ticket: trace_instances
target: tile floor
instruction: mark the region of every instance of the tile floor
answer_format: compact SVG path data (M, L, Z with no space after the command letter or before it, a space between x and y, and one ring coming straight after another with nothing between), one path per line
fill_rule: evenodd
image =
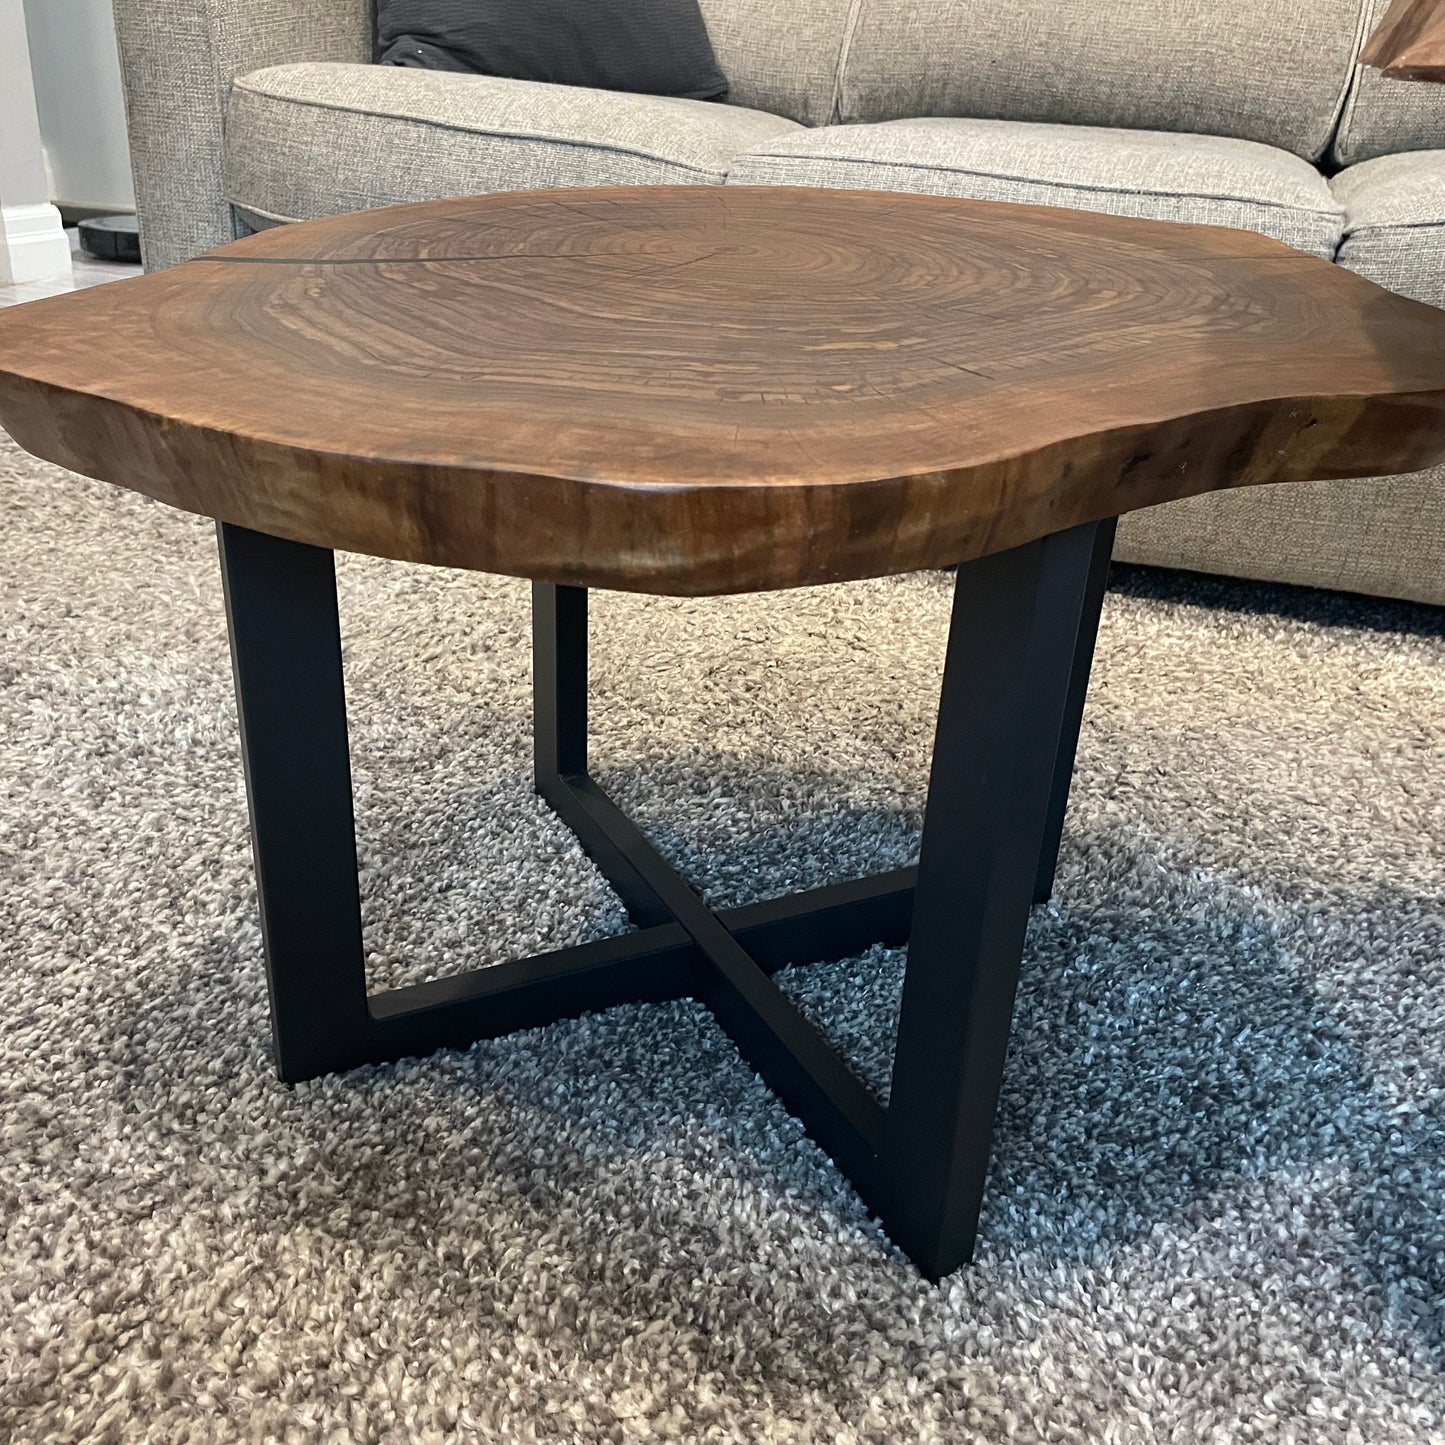
M77 232L72 227L69 231L73 258L73 278L57 277L15 285L0 284L0 307L34 300L109 281L139 275L142 271L140 265L95 260L79 251Z

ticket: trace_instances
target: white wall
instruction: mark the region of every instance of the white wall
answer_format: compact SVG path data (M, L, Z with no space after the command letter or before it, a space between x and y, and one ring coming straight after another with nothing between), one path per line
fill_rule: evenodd
M46 202L49 198L35 111L35 102L27 56L26 19L19 0L0 0L0 199L10 206Z
M51 199L59 205L119 211L132 211L135 205L126 138L121 80L110 0L23 0L41 132L51 175Z
M70 267L69 243L61 228L59 214L50 203L28 53L26 19L20 0L0 0L0 283L21 283L67 273Z

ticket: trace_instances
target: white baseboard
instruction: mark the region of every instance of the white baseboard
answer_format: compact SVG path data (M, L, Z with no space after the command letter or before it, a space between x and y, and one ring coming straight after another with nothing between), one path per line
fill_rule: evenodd
M70 247L58 209L49 203L0 207L0 284L16 284L71 275L72 268Z

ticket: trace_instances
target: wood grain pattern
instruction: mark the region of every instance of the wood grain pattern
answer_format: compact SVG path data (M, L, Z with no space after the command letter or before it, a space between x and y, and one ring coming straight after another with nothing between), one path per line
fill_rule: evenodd
M1440 82L1445 81L1445 0L1394 0L1370 37L1360 55L1360 63L1380 69L1385 75L1395 79Z
M693 594L785 587L954 563L1089 520L1224 486L1419 469L1445 457L1445 315L1256 235L1058 210L907 195L766 188L647 187L496 195L345 216L259 234L168 272L0 312L0 420L28 450L79 471L231 523L339 549L593 586Z

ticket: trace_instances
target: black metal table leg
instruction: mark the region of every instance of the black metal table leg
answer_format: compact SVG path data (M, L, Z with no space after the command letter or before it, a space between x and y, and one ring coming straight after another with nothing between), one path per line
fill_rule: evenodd
M891 1235L927 1275L937 1279L972 1257L1024 939L1081 630L1102 541L1094 524L960 566L943 684L883 1150L883 1171L890 1196L882 1217Z
M534 781L536 792L562 816L617 894L631 921L638 927L652 927L672 921L672 913L640 874L625 848L589 815L569 808L570 785L586 778L588 713L588 592L582 588L534 581L532 590L534 719Z
M1115 518L1097 524L1082 610L1079 617L1063 725L1055 750L1055 765L1044 838L1039 859L1033 901L1043 903L1051 897L1074 770L1091 669L1109 573L1116 528Z
M624 1002L697 995L858 1188L890 1233L927 1275L938 1278L969 1257L974 1240L1030 897L1057 839L1107 562L1111 523L1079 528L959 567L920 864L912 868L733 909L711 910L587 773L587 593L540 582L534 587L535 786L570 826L625 902L637 932L368 996L366 989L333 554L223 524L220 538L278 1068L285 1081L472 1042ZM783 965L852 956L877 942L910 945L890 1103L885 1111L770 977Z
M347 730L333 553L221 522L218 532L270 996L276 1063L282 1080L293 1082L364 1062L369 1050L369 1034Z
M584 588L537 582L532 585L533 686L534 707L534 767L539 790L557 776L580 776L586 772L588 759L588 591Z

